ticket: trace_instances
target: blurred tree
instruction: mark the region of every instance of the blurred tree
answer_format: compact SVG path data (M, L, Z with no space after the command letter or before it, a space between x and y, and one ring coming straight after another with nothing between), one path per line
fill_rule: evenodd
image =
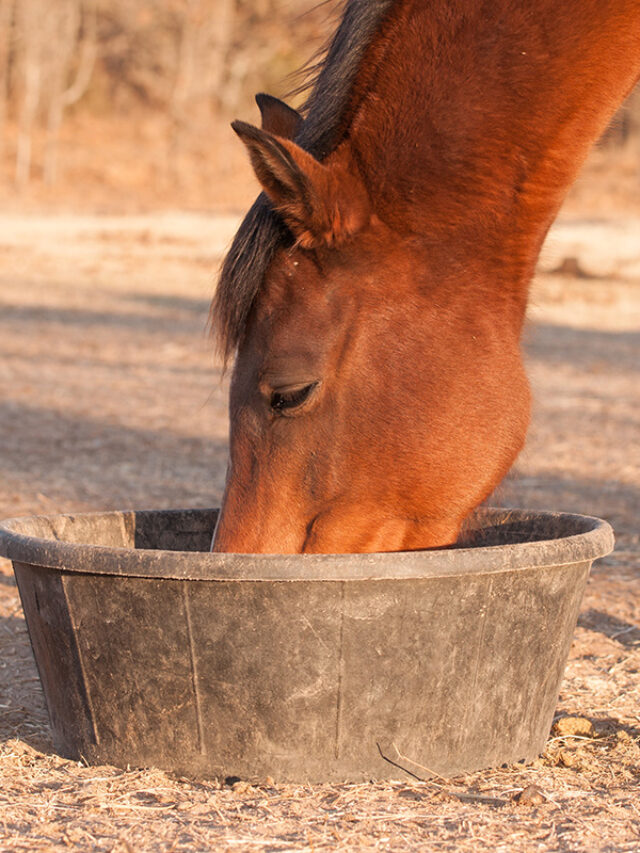
M56 14L51 16L51 29L50 52L47 58L49 71L46 91L47 113L47 140L44 158L44 179L47 184L54 184L57 174L58 138L64 110L78 101L88 88L95 63L97 50L96 37L96 0L57 0Z
M48 129L43 172L46 183L53 183L56 175L58 135L65 108L79 100L89 85L96 55L96 0L56 0L55 4L44 0L21 0L15 6L15 50L16 84L13 91L9 90L17 102L18 126L15 174L17 184L22 187L29 181L31 174L34 129L38 121ZM9 63L6 57L4 67L5 92L9 76Z
M17 185L22 186L28 182L31 171L33 129L40 103L44 67L43 57L46 47L47 35L45 21L42 17L46 15L46 0L21 0L16 6L15 25L16 49L16 93L18 104L18 131L15 176Z
M7 112L9 96L9 84L12 47L14 0L0 0L0 158L3 154L6 129Z
M60 130L67 110L83 98L100 78L108 97L102 108L114 115L137 104L167 117L169 159L178 161L182 140L213 116L232 113L248 98L250 88L270 87L301 63L326 32L326 15L306 15L315 5L314 0L54 0L0 0L0 145L6 140L11 116L15 121L15 181L20 187L28 184L33 172L35 132L44 132L42 175L47 184L56 181Z
M220 106L228 55L232 44L237 10L237 0L172 0L171 7L175 20L173 29L176 34L176 46L172 85L168 105L168 111L171 118L171 134L168 159L174 173L179 173L180 147L183 134L188 131L195 117L202 111L208 112Z

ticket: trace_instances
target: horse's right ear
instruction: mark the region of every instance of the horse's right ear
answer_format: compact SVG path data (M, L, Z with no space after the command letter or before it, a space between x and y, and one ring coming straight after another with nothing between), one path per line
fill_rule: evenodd
M301 127L303 122L302 116L298 112L276 97L263 93L257 93L255 99L261 114L262 129L272 134L288 139L294 139Z
M368 196L358 171L346 146L333 153L326 163L320 162L295 143L240 121L234 121L231 126L247 148L256 175L266 193L300 245L305 248L337 245L352 236L369 221L370 213Z

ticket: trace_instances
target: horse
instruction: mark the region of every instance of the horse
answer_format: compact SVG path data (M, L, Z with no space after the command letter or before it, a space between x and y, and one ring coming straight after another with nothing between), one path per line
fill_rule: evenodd
M257 95L262 127L238 121L231 125L246 148L262 192L242 222L223 265L210 316L224 360L235 357L230 389L230 455L225 491L211 550L253 553L346 553L435 548L455 545L466 520L504 478L523 446L530 417L530 392L520 347L529 286L544 238L589 149L640 76L640 0L349 0L300 113L271 96Z

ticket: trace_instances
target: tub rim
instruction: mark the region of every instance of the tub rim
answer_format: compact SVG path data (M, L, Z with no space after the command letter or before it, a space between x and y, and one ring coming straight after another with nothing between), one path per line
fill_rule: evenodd
M194 508L169 510L132 510L28 516L0 521L0 554L16 563L40 566L69 573L95 574L142 578L223 581L346 581L412 579L483 574L590 562L611 552L614 545L613 530L607 522L599 518L568 513L514 509L483 508L477 511L476 518L496 524L534 520L573 527L576 532L554 538L507 544L441 549L360 554L245 554L196 551L157 550L70 542L63 539L64 527L79 518L85 521L92 519L112 520L128 532L135 531L136 517L154 514L178 515L216 513L215 509ZM27 531L37 524L49 528L51 536L33 536Z

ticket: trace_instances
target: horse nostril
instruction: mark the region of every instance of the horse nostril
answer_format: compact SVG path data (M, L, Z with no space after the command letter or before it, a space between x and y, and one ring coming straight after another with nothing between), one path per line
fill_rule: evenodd
M309 397L319 383L316 381L303 386L277 390L273 391L270 398L270 406L273 411L278 413L295 409L302 405Z

